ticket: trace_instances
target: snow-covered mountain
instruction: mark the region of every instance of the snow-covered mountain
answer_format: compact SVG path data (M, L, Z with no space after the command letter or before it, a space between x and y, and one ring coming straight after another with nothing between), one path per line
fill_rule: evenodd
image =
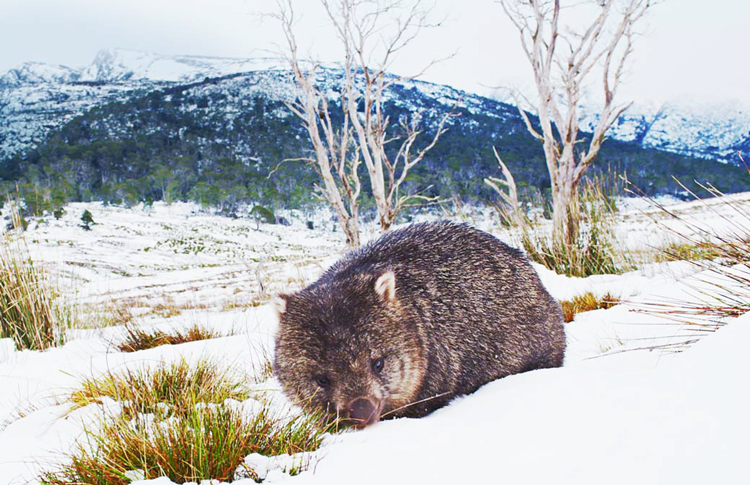
M130 81L151 82L172 82L189 83L209 77L218 77L243 72L277 68L281 66L277 60L266 58L244 59L197 56L170 56L138 51L114 49L105 49L98 52L91 64L82 68L76 68L29 62L0 76L0 88L45 84L63 84L80 82L97 83L114 83Z
M270 59L241 59L188 56L170 56L127 50L101 50L91 64L83 68L75 68L34 63L27 63L0 76L0 160L7 159L43 141L47 133L94 107L110 102L125 99L135 91L145 91L172 84L184 84L199 81L209 77L219 77L244 72L278 68L278 63Z
M8 158L42 141L49 131L97 105L126 97L134 91L154 89L161 86L196 82L204 79L254 71L282 69L279 60L270 58L242 59L193 56L170 56L136 51L101 50L91 64L83 68L27 63L0 76L0 160ZM717 105L691 103L633 106L615 125L610 135L614 139L636 142L645 147L724 162L739 163L737 151L747 154L750 149L750 108L733 102ZM597 114L590 111L583 120L585 129L596 123ZM428 88L426 83L420 88L440 90L440 87Z
M624 141L634 141L645 147L656 148L665 151L736 164L741 163L737 153L741 152L746 161L750 161L750 107L738 101L728 101L721 103L705 103L694 101L670 102L662 104L638 105L632 106L616 123L609 134L612 138ZM589 112L583 120L584 129L591 130L599 115Z
M192 56L168 56L131 50L102 50L96 56L92 64L81 70L79 81L86 82L102 82L106 83L128 81L172 82L187 83L201 80L207 77L219 77L237 73L278 68L280 62L267 58L244 59Z
M0 77L0 87L8 88L42 84L63 84L75 82L80 78L80 71L66 66L52 65L34 62L28 62L17 68L11 69Z
M101 50L90 65L79 69L35 63L27 63L0 76L0 161L14 156L44 141L47 134L93 108L115 101L122 101L147 92L168 87L190 85L211 78L220 78L237 74L267 72L269 80L252 91L263 90L272 98L291 102L293 98L293 87L288 79L279 72L282 67L277 60L265 58L241 59L192 56L170 56L127 50ZM455 104L463 95L448 87L415 81L400 84L401 89L416 89L443 103ZM463 105L474 112L481 111L485 98L475 97L463 99ZM335 88L331 85L330 94L335 97ZM498 117L501 113L487 113Z

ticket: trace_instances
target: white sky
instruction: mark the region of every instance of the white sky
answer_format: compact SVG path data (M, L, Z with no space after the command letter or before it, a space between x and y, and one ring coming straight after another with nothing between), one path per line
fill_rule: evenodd
M100 48L124 48L170 54L186 54L237 57L268 56L280 39L278 29L270 20L261 20L256 13L273 5L273 0L0 0L0 73L28 61L35 61L80 67L89 64ZM621 94L639 101L660 101L684 98L710 101L736 99L750 101L750 63L746 61L750 23L750 2L735 0L666 0L653 9L645 25L645 35L638 40L627 85ZM434 0L436 18L446 18L442 27L424 33L394 64L394 72L408 74L432 59L444 57L456 52L454 57L434 67L422 78L485 94L494 86L531 87L530 69L522 56L516 31L505 18L500 7L491 0ZM315 12L318 6L314 0L295 0L303 17L299 25L306 51L322 60L335 60L336 48L323 17Z

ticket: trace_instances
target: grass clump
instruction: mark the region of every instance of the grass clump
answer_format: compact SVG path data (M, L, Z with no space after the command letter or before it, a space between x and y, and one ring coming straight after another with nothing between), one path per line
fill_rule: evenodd
M324 432L316 420L300 417L285 420L274 416L267 405L249 419L238 409L225 405L213 406L197 406L178 418L167 421L154 420L144 414L130 419L123 414L103 426L99 432L88 434L89 442L79 447L72 457L71 462L60 471L44 474L40 480L42 484L57 485L89 484L94 485L126 485L136 477L140 479L151 479L165 476L178 483L190 482L212 479L228 482L234 479L246 456L255 453L266 455L292 454L316 449L320 446ZM299 473L305 464L301 462L286 470L292 474ZM245 469L245 476L254 476L254 471Z
M656 259L657 262L666 261L695 261L706 260L713 261L722 256L721 251L717 249L715 244L710 242L704 241L699 242L691 241L686 242L672 242L660 249Z
M225 336L216 331L196 324L184 330L173 330L166 332L159 330L145 330L131 320L125 326L125 340L117 346L120 351L127 352L132 352L149 349L164 345L175 345L190 342L210 339Z
M101 403L104 396L114 400L127 403L125 407L131 414L140 413L160 414L168 417L174 414L179 414L199 403L221 403L228 399L241 401L250 397L250 393L245 384L247 380L239 377L210 360L202 360L192 365L183 359L172 363L163 363L152 369L147 367L115 373L108 373L98 378L85 380L80 388L72 393L70 399L76 409L94 403Z
M17 349L44 350L54 346L62 345L65 341L65 330L72 325L72 314L71 309L60 304L57 293L52 287L42 271L32 260L23 237L16 234L5 233L0 240L0 338L12 338Z
M616 241L615 227L617 210L614 201L617 190L607 186L600 177L585 181L580 196L580 214L570 215L574 219L580 221L575 239L567 243L553 236L541 232L529 222L522 224L521 231L521 244L530 259L558 273L569 276L582 277L598 274L619 274L633 269L634 265L623 249L619 247Z
M563 312L565 322L568 323L574 320L576 314L601 309L608 309L620 303L620 300L608 293L603 296L597 296L591 292L587 292L582 295L578 295L569 300L564 300L560 302Z
M86 438L71 455L69 462L58 470L43 474L40 478L41 483L52 485L125 485L136 479L151 479L165 476L177 483L214 479L227 482L240 478L261 478L244 463L245 457L254 453L269 456L314 451L321 445L323 437L331 428L320 417L304 415L284 416L275 411L269 402L262 400L252 401L252 414L243 401L252 396L245 379L240 379L230 370L208 361L203 361L192 367L184 361L171 364L161 364L155 368L107 375L99 379L88 381L70 397L77 407L100 401L107 397L120 402L122 411L102 424L98 430L86 430ZM285 471L293 474L300 473L306 464L301 458Z

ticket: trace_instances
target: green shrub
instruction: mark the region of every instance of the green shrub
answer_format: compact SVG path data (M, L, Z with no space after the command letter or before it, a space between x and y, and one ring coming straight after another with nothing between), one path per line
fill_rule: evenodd
M81 222L82 220L83 225L82 227L86 230L91 230L90 226L94 224L95 224L93 217L91 213L87 208L83 213L81 217Z
M269 209L263 206L259 205L255 205L250 212L250 217L259 222L270 224L275 224L275 216L273 212Z

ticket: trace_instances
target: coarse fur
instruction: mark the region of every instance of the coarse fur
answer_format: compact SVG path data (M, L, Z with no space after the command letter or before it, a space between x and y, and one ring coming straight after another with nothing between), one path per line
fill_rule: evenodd
M424 416L459 395L472 393L487 382L520 372L563 365L565 344L562 313L559 304L549 295L525 256L492 236L463 224L439 222L414 224L388 233L361 249L350 252L304 290L276 299L281 324L276 339L274 369L286 392L295 401L350 420L362 427L383 417Z

